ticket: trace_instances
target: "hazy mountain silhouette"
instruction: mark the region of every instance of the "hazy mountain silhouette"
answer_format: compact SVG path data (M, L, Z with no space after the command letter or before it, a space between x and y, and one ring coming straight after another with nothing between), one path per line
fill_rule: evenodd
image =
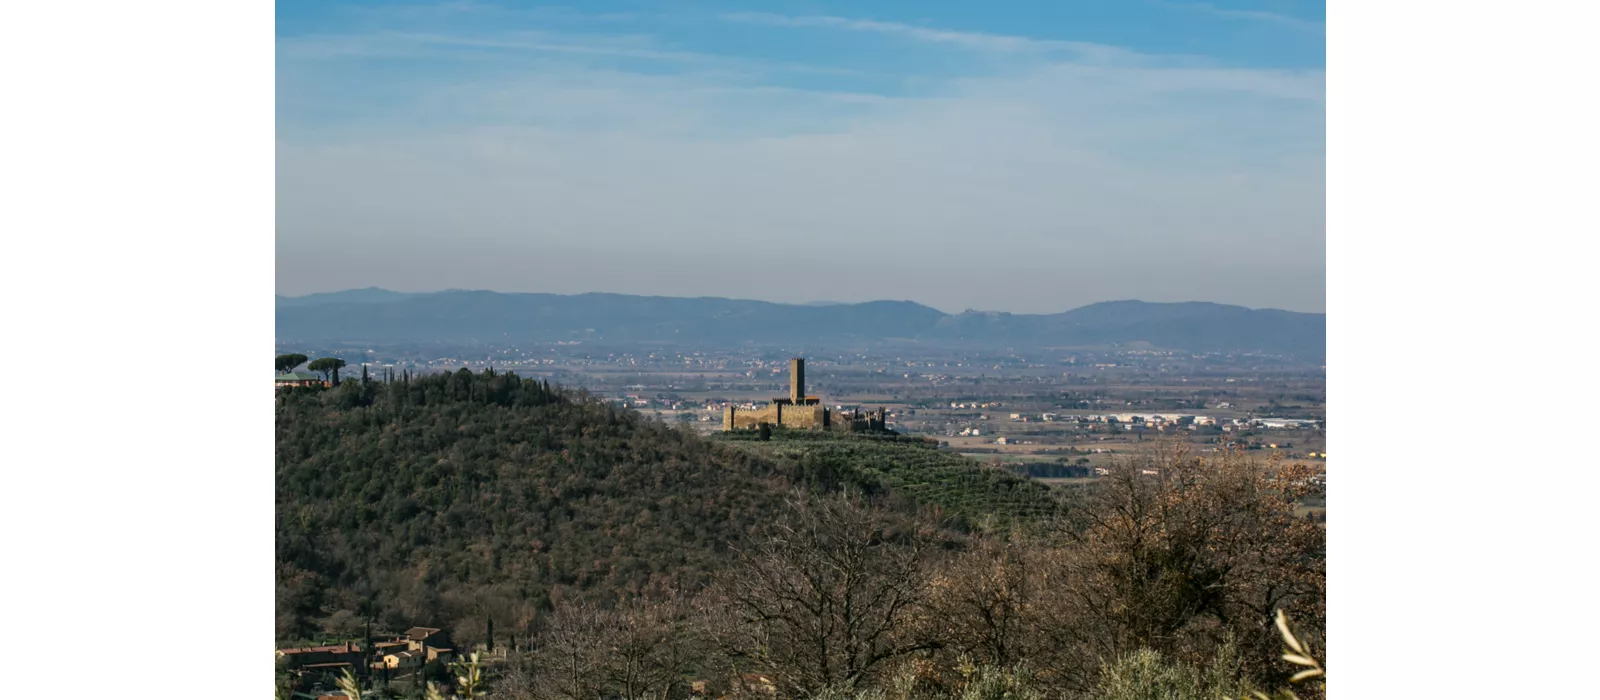
M775 345L821 347L884 342L929 342L988 347L1092 347L1143 342L1165 349L1211 352L1262 352L1319 360L1325 356L1325 315L1197 302L1155 303L1133 300L1102 302L1056 314L1023 314L971 311L951 315L911 301L877 301L849 304L789 304L707 297L685 298L595 293L568 295L455 290L410 294L372 288L277 299L276 328L279 341L459 342L583 340L610 343L661 343L687 345Z
M406 293L396 292L375 287L324 293L316 293L298 297L275 296L278 308L336 303L354 303L361 304L393 302L413 296Z

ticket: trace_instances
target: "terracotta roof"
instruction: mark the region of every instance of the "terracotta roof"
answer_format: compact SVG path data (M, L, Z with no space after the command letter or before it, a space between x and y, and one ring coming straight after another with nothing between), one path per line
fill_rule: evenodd
M442 631L435 628L415 627L408 630L405 635L412 639L422 639Z
M294 648L278 650L280 654L288 655L293 654L320 653L346 653L347 649L345 644L312 647ZM353 652L357 652L361 651L360 645L351 644L348 651Z

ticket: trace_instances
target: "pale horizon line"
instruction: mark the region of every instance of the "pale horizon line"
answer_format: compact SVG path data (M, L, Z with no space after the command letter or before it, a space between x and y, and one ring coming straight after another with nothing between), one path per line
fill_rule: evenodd
M1096 305L1126 303L1135 303L1156 305L1209 304L1219 306L1241 308L1252 311L1269 311L1322 316L1326 316L1326 311L1300 311L1275 307L1261 307L1194 299L1179 301L1148 301L1134 298L1101 300L1054 312L1018 312L969 308L959 312L953 312L911 299L875 299L859 301L839 301L815 300L800 302L788 302L749 298L700 295L694 296L596 291L569 293L526 291L505 291L490 289L445 288L422 291L402 291L376 286L367 286L327 291L309 292L297 295L274 294L276 299L301 299L313 296L327 296L351 292L376 291L411 296L421 296L448 293L486 293L504 295L536 295L565 297L588 296L615 296L670 299L742 301L787 306L804 306L827 305L850 306L878 303L905 303L914 304L952 316L970 313L985 314L1002 314L1016 316L1046 316L1063 314Z

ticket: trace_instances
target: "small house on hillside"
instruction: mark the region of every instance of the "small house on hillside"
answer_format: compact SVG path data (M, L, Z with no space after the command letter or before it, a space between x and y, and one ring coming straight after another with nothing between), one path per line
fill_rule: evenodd
M422 653L409 651L400 651L400 652L388 654L383 657L385 667L392 669L402 669L420 666L424 663L424 657Z
M363 651L361 647L350 642L341 644L310 647L281 649L277 651L277 656L284 658L290 668L314 667L329 664L345 664L360 663L363 657Z
M328 663L311 664L300 667L300 673L316 675L320 674L337 675L355 668L353 664L349 662L332 662Z
M383 657L403 651L407 651L409 647L408 643L403 640L395 640L393 641L378 641L374 643L374 652L377 657Z
M448 649L452 647L448 639L439 628L414 627L406 631L403 636L408 645L409 650L415 652L425 652L428 647L434 647L442 649Z
M322 387L328 386L328 382L319 374L309 372L293 371L287 373L283 373L275 375L275 387L309 387L313 386Z

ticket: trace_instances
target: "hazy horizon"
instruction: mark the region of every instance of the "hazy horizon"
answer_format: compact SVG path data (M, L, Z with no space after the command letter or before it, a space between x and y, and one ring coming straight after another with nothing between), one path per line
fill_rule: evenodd
M373 286L399 291L458 289L741 298L788 303L908 299L938 309L1054 313L1106 300L1199 301L1320 313L1325 310L1323 3L1026 3L984 9L949 3L876 3L869 9L836 2L751 13L747 5L614 1L572 8L454 2L430 5L279 3L277 13L277 294L292 296Z
M290 294L276 293L277 297L291 299L317 295L323 295L374 290L411 295L422 295L449 292L485 292L499 294L550 294L564 296L574 296L588 294L605 294L677 298L712 298L803 306L849 305L876 302L907 302L917 304L949 314L959 314L967 311L1020 314L1025 315L1060 313L1099 303L1133 302L1152 303L1220 303L1201 299L1187 299L1171 301L1159 301L1135 298L1103 299L1053 310L1039 311L1013 311L1008 309L967 307L959 309L944 308L915 299L885 298L865 299L850 301L816 299L794 302L743 296L700 295L695 297L666 294L634 294L597 290L567 293L548 292L532 290L503 290L480 288L448 288L407 290L387 288L380 286L362 287L309 292L302 294ZM1277 307L1245 307L1254 310L1275 310L1319 314L1326 313L1322 311L1307 312Z

